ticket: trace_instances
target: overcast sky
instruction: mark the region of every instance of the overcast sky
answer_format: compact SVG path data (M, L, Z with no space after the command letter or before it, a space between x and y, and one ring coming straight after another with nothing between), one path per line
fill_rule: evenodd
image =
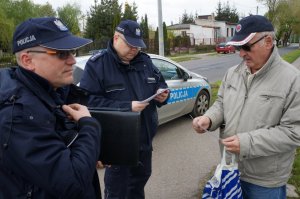
M175 24L179 22L179 19L185 11L189 14L191 13L195 16L196 11L198 15L206 15L210 14L214 12L215 14L219 0L161 0L162 4L162 16L167 25ZM123 4L127 1L131 6L134 1L137 4L139 20L147 13L148 19L148 24L157 27L158 21L157 0L119 0L120 5L122 2ZM267 10L265 6L261 3L257 2L257 0L220 0L221 4L229 2L231 8L236 8L238 13L246 16L250 13L264 15ZM90 6L94 3L94 0L49 0L50 4L56 9L57 7L61 7L67 3L78 3L84 13L89 10ZM48 0L33 0L34 3L44 4ZM100 2L100 0L97 1Z

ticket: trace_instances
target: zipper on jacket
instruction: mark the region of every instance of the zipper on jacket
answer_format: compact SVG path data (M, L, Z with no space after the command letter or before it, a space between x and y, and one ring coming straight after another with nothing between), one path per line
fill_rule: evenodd
M32 190L31 190L27 192L26 197L28 199L32 199Z
M11 118L10 126L7 139L6 140L4 144L3 143L3 148L6 149L8 148L8 142L9 142L12 130L13 122L13 113L16 99L20 98L19 97L15 95L12 95L9 99L8 101L11 103L12 103Z

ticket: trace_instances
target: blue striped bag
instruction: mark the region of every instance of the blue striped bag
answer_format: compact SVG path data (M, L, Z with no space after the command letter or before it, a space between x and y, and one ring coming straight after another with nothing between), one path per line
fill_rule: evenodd
M226 152L224 148L221 162L217 167L213 177L207 182L204 188L203 192L202 199L242 199L242 192L240 184L240 175L237 162L235 160L235 155L231 154L231 162L230 164L226 164Z

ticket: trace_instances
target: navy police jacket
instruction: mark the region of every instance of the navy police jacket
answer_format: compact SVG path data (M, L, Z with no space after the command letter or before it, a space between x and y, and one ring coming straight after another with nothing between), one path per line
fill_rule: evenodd
M141 101L153 95L160 88L167 88L167 85L159 70L154 66L149 56L143 52L139 52L137 56L127 64L123 63L118 56L114 48L111 40L108 45L107 49L91 57L87 63L79 86L87 90L91 93L88 105L91 107L109 107L123 110L132 111L131 107L132 101ZM158 122L158 117L156 108L166 104L167 99L163 104L153 100L152 100L148 106L142 111L141 116L140 150L152 150L152 140L157 130Z
M94 118L88 117L83 117L76 123L68 119L60 107L66 99L66 92L61 92L61 95L52 89L46 80L31 72L19 67L15 69L1 69L0 74L0 184L0 199L7 199L25 198L40 199L93 199L100 198L100 188L97 173L95 168L100 152L100 126Z

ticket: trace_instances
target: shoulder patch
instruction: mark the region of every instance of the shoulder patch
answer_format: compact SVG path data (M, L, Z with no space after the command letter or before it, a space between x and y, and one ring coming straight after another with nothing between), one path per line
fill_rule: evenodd
M94 62L95 61L100 57L106 53L106 49L105 49L103 50L102 50L99 52L95 54L90 57L90 60Z

